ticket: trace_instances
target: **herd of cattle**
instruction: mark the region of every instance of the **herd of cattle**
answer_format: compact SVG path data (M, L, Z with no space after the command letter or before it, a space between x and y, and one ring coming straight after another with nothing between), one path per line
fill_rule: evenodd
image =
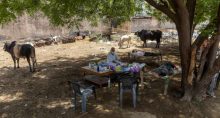
M30 41L26 41L25 43L33 45L34 47L38 47L47 46L49 45L62 43L63 44L76 42L74 41L79 40L85 39L86 36L89 36L91 37L89 38L95 38L94 36L92 37L90 35L92 34L89 32L86 31L82 32L75 32L71 33L69 36L63 36L57 35L59 36L53 36L51 35L47 37L39 38ZM146 47L147 45L147 40L156 41L156 48L159 48L162 37L164 41L169 40L176 40L178 36L177 37L177 32L174 31L170 32L163 32L159 30L142 30L134 33L135 35L141 39L142 42L143 40L143 46ZM119 42L119 47L122 47L124 41L125 42L130 42L128 41L132 38L127 37L129 36L123 35L125 36L122 36Z
M26 44L30 44L34 46L35 47L40 47L45 46L62 43L63 44L76 42L76 40L81 40L85 39L86 36L88 36L92 39L97 37L92 36L94 37L91 36L91 32L85 31L82 32L74 32L72 33L68 36L63 36L57 35L59 36L53 36L51 35L47 37L33 39L29 41L25 41ZM178 33L174 31L168 32L163 31L163 33L159 30L143 30L133 33L142 40L140 41L143 41L143 46L146 47L147 45L147 40L156 41L156 48L159 48L161 40L162 38L164 41L173 40L171 41L176 41L178 37L177 34ZM128 46L127 46L128 48L130 43L131 37L128 36L130 35L124 35L123 37L122 35L118 45L120 49L122 47L124 42L128 42Z
M14 62L14 67L16 70L16 65L17 63L17 68L19 68L19 58L26 58L28 62L30 69L31 72L35 71L35 67L37 64L35 53L35 48L33 47L38 47L55 44L61 43L65 44L66 43L71 43L76 41L77 40L81 40L85 38L87 36L89 36L89 33L83 33L75 32L69 36L64 37L58 36L51 36L47 38L38 39L36 40L32 40L32 42L27 42L24 44L19 44L15 41L14 41L10 43L5 43L4 48L4 50L8 52L11 55ZM147 46L146 42L148 41L146 40L154 40L158 43L156 43L156 48L159 48L162 36L162 31L158 30L142 30L134 33L138 38L139 36L142 42L143 40L143 46L145 47ZM121 37L118 43L120 49L123 46L124 42L128 42L127 45L127 47L131 47L129 45L131 40L131 36L129 35L125 35ZM91 37L89 38L93 38L95 37ZM32 65L31 63L30 61L32 61Z
M81 40L85 38L85 36L89 35L87 34L81 34L78 32L74 33L76 34L72 34L68 36L59 36L61 35L57 36L52 36L52 35L48 37L39 39L37 39L30 41L29 41L25 43L30 44L37 47L40 47L49 45L63 43L61 44L71 43L75 42L77 40Z

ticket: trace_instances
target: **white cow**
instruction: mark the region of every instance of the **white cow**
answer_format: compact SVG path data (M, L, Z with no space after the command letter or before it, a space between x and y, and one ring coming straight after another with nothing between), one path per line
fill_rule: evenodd
M131 37L132 36L127 35L123 35L120 39L120 40L118 44L119 48L121 48L123 46L124 42L127 42L127 48L130 47Z

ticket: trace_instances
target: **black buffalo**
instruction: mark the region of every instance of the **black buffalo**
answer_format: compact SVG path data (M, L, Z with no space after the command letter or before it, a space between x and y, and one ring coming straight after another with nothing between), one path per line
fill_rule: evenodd
M157 44L156 43L156 48L159 48L160 44L160 40L162 36L162 32L159 30L143 30L135 32L135 36L136 34L139 38L140 36L140 39L144 42L143 47L146 47L147 46L146 41L147 40L156 40Z

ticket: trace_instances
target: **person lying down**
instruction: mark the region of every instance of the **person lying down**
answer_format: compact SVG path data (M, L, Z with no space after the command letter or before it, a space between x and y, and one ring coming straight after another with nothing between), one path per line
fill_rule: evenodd
M145 78L149 78L151 77L152 79L159 78L166 76L170 76L174 74L178 73L178 71L180 71L173 63L169 62L166 62L164 63L157 68L156 68L152 70L149 69L149 66L147 66L143 67L142 71L140 72L141 84L143 84L144 77Z
M147 52L140 50L134 49L134 51L133 49L131 53L129 53L129 57L132 58L134 58L144 56L160 56L161 54L161 53Z

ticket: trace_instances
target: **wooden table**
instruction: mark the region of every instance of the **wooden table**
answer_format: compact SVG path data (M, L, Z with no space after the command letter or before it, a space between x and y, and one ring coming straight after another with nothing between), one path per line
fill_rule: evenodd
M101 87L103 86L101 85L108 84L108 87L110 87L110 75L113 74L113 71L109 70L101 72L97 72L96 70L89 68L89 66L83 66L85 67L81 67L82 72L83 70L84 76L87 75L94 75L96 76L92 77L85 78L85 80L100 86ZM108 77L103 77L106 76Z

